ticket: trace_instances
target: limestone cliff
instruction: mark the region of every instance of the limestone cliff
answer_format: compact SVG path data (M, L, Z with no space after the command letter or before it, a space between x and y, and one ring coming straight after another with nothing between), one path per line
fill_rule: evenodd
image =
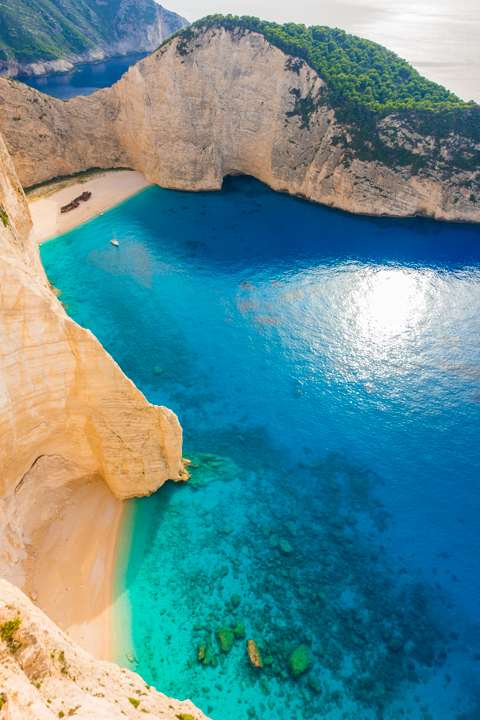
M64 633L18 589L4 580L0 580L0 709L2 718L10 720L49 720L73 716L79 720L112 720L116 718L138 718L142 711L151 717L172 720L183 717L195 720L207 720L205 715L188 700L181 702L167 697L146 685L139 675L108 662L98 661L79 647Z
M480 207L468 189L472 173L460 172L446 181L432 171L429 177L412 174L407 167L391 169L379 162L346 161L344 148L339 139L346 129L337 124L334 111L327 104L317 105L306 119L303 112L306 102L316 101L325 84L307 64L290 58L256 32L215 29L196 33L188 40L177 37L131 69L118 83L87 98L77 97L64 104L14 82L0 81L0 125L22 184L27 186L92 167L128 166L143 172L149 180L165 187L193 190L219 189L226 174L251 174L275 189L355 213L396 216L425 215L439 219L479 222ZM418 141L392 117L384 120L383 131L388 139L392 133L404 143L418 145ZM453 137L445 141L444 153L458 141ZM428 152L427 138L418 150Z
M12 571L25 556L22 524L25 513L31 509L36 497L44 488L31 480L41 465L43 478L49 476L49 467L55 468L55 485L96 476L103 478L117 497L125 498L150 494L168 479L180 479L182 432L176 415L166 408L151 405L124 374L91 333L79 326L68 317L53 292L42 268L25 197L0 135L0 305L1 309L0 384L0 566L3 576L14 577L20 584L23 578Z
M165 9L153 0L111 0L107 3L102 0L84 0L80 3L70 0L38 0L34 3L24 0L11 0L0 5L0 27L8 28L8 32L0 34L0 75L11 77L24 76L36 76L59 72L68 72L81 63L95 63L104 59L133 53L150 52L176 31L188 25L187 21L175 13Z

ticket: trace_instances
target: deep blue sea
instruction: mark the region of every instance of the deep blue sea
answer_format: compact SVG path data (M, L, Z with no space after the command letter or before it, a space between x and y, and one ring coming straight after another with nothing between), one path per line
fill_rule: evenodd
M74 71L70 73L55 74L33 78L17 78L22 82L48 95L61 99L67 100L75 96L81 95L88 96L100 88L109 87L119 80L129 67L145 57L149 53L138 53L111 59L98 63L79 64Z
M62 291L68 314L94 333L151 402L168 406L177 413L184 430L184 456L192 461L190 483L168 483L151 497L132 501L117 571L117 662L138 671L148 683L171 696L190 699L214 720L394 720L472 720L480 718L480 226L444 224L425 219L393 220L356 217L276 193L252 178L227 178L220 193L186 193L151 187L96 219L41 247L41 256L51 282ZM256 641L264 668L250 665L245 642ZM114 231L121 247L109 244Z

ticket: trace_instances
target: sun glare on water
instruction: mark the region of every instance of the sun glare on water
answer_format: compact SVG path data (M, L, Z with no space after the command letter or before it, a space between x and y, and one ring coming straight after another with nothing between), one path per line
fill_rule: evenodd
M354 292L352 304L356 314L356 324L360 341L376 343L376 345L388 343L394 339L398 342L406 335L414 333L420 322L426 306L426 286L429 280L418 272L398 268L383 268L374 270L361 280Z

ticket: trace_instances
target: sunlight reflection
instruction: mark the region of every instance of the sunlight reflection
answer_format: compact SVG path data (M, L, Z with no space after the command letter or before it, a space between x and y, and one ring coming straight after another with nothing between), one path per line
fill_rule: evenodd
M363 279L355 292L354 304L356 312L356 320L357 329L363 339L377 344L414 330L420 321L425 310L426 300L426 285L427 279L419 273L398 268L384 268L376 270Z

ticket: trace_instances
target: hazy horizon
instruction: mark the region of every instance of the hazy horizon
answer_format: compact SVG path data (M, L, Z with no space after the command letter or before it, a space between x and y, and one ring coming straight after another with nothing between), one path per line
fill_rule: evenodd
M465 100L472 99L480 103L480 42L480 7L477 0L440 0L425 2L413 0L349 0L345 2L334 2L330 0L299 0L293 5L266 0L164 0L167 7L192 21L213 13L259 16L263 19L283 23L288 21L310 25L325 25L336 27L379 43L400 55L428 78L445 86Z

